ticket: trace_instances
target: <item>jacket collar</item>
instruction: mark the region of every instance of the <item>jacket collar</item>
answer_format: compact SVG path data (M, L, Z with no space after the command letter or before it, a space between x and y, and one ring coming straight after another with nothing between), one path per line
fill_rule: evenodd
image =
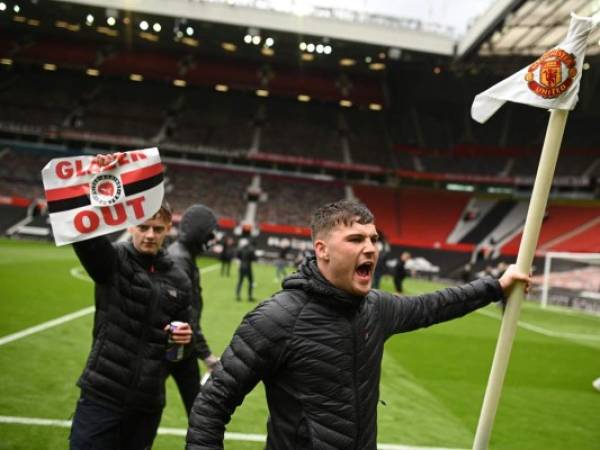
M156 255L149 255L141 253L136 249L131 241L129 241L125 244L125 248L128 254L139 264L145 269L149 270L153 269L157 271L167 271L173 264L172 260L168 256L164 249L161 248Z
M352 309L359 308L365 297L353 295L332 285L322 274L319 270L315 256L305 259L296 272L287 277L282 283L283 289L299 289L322 302L335 306L340 306L344 308Z

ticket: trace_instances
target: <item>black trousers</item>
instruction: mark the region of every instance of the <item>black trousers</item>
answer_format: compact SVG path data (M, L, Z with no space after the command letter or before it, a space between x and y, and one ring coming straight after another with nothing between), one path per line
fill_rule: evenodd
M78 401L72 424L69 440L71 450L146 450L151 448L161 419L162 410L153 412L133 411L122 410L115 406L93 399L82 396Z
M240 300L240 293L243 282L246 277L248 280L248 294L249 300L252 300L253 280L253 276L252 269L245 269L239 268L239 276L237 285L236 290L236 298Z
M168 362L168 369L169 373L173 378L177 386L188 416L188 418L195 399L199 392L200 388L200 373L198 361L194 355L177 362Z
M394 283L396 291L396 292L401 293L403 292L403 282L406 277L404 276L395 276L394 279Z

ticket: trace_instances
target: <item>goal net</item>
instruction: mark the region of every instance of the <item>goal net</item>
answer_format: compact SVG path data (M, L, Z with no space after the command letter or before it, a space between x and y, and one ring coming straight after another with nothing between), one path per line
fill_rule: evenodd
M533 278L535 284L541 287L541 304L544 308L551 304L570 307L600 314L600 253L580 253L558 252L549 252L545 254L544 274Z

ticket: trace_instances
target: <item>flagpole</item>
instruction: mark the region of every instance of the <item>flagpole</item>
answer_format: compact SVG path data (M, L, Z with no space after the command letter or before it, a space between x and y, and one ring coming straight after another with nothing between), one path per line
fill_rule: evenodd
M530 273L542 223L544 216L567 119L568 111L553 109L550 113L547 130L534 185L516 263L518 270L523 273ZM472 450L487 450L509 360L513 342L517 327L521 304L524 298L524 282L519 282L513 286L509 295L501 326L500 332L490 373Z

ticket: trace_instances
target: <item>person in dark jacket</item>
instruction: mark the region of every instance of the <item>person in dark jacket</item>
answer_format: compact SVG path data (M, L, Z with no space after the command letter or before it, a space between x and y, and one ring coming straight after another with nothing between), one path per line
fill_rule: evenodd
M406 262L411 259L411 253L404 251L401 255L394 269L394 275L393 277L396 293L401 294L403 293L403 283L405 279L408 275L408 271L406 268Z
M251 302L255 301L252 294L254 281L253 276L253 270L252 266L254 261L257 260L254 245L251 240L248 243L238 250L237 255L240 261L239 269L238 282L236 288L236 300L241 301L240 293L244 279L248 279L248 300Z
M221 358L222 367L214 371L193 405L187 436L187 450L222 449L225 427L235 409L260 380L264 383L270 416L267 425L267 450L308 449L376 449L377 409L384 342L391 336L462 316L495 300L501 299L515 280L529 280L512 266L500 280L488 278L468 284L414 297L403 297L371 288L373 272L379 254L375 245L378 237L372 214L365 206L355 201L345 200L323 206L314 213L311 226L316 257L306 259L297 271L283 281L283 290L261 304L244 318Z
M187 276L191 283L191 322L194 338L193 350L184 356L182 360L168 362L168 369L176 383L188 415L200 388L200 371L198 365L197 358L201 359L210 372L218 363L218 358L212 353L201 329L201 318L203 306L203 301L200 274L196 264L196 259L206 248L207 243L214 238L214 232L217 227L217 220L213 211L204 205L196 204L189 207L184 213L180 222L177 240L168 247L168 251L175 263Z
M168 338L177 345L190 344L192 333L189 323L190 283L185 274L179 270L161 247L171 225L171 211L165 203L162 208L151 219L129 229L133 239L129 242L113 244L104 236L73 244L76 254L95 284L95 311L92 348L85 368L78 382L81 392L73 419L70 437L70 449L149 449L153 442L165 402L166 354ZM175 330L170 330L171 321L184 322ZM97 157L103 166L111 159Z
M230 275L231 262L234 256L235 252L235 243L234 239L230 236L224 236L222 242L222 251L219 257L221 263L221 267L220 272L221 276L225 276L229 277Z

